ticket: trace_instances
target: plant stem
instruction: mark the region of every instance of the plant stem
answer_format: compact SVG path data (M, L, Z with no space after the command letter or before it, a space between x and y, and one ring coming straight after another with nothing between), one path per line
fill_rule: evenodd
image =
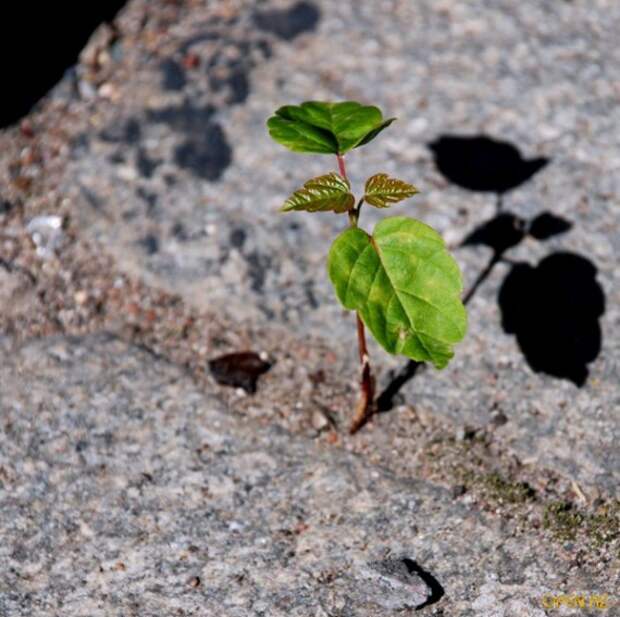
M365 329L364 324L357 312L356 314L358 346L359 358L361 367L360 392L353 420L349 430L351 434L355 433L365 424L372 414L372 410L374 401L374 380L371 371L368 352L365 335ZM357 227L359 216L359 212L361 205L361 200L359 206L349 211L349 219L351 227ZM343 155L337 154L339 172L341 176L347 180L345 163Z
M337 153L337 158L339 170L340 175L344 178L348 180L346 172L345 162L344 161L344 155L338 154Z

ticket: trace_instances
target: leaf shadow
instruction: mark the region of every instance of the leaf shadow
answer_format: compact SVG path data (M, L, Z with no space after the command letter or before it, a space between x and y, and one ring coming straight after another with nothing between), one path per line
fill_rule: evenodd
M503 210L502 196L522 184L548 164L548 159L524 160L516 146L484 136L468 137L443 136L429 145L439 171L450 181L469 190L496 193L496 215L478 226L465 239L459 247L482 245L491 248L491 257L462 298L465 305L469 303L499 262L510 263L512 268L504 281L498 297L504 331L515 336L526 361L533 371L568 380L581 388L587 377L587 364L595 359L600 351L602 337L598 320L605 310L605 299L602 289L596 280L596 267L585 257L571 253L551 253L536 266L525 263L513 263L505 258L506 252L518 245L527 237L545 241L572 228L570 221L546 211L529 220ZM384 413L392 410L401 389L427 366L410 359L400 370L392 374L388 383L376 400L376 413Z
M502 326L505 333L514 335L531 370L571 381L578 387L583 387L588 377L587 365L597 357L601 350L602 336L599 320L605 310L605 298L602 288L596 280L597 269L591 261L583 256L567 252L554 252L545 257L535 266L521 262L513 263L510 271L504 280L498 295L498 301L502 316Z

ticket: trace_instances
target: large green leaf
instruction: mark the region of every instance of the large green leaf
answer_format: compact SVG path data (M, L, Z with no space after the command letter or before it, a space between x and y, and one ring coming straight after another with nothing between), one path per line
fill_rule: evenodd
M353 208L355 201L354 197L350 190L349 181L335 172L311 179L305 183L303 188L299 189L288 198L281 210L285 212L303 210L311 212L320 211L332 211L341 213Z
M366 181L364 199L369 204L379 208L385 208L393 204L410 197L418 192L414 186L403 181L390 177L384 173L380 173L372 176Z
M453 355L452 346L464 337L467 325L467 316L461 300L462 278L456 262L447 251L440 235L427 225L408 217L391 217L379 222L371 236L359 228L350 228L338 236L331 247L328 260L328 272L340 302L348 309L357 311L366 325L383 348L390 353L404 355L417 361L430 361L438 368L445 367Z
M296 152L341 154L369 142L396 118L384 119L379 108L372 106L365 106L357 102L349 101L337 103L310 101L297 106L290 105L279 108L267 122L270 135L275 141Z

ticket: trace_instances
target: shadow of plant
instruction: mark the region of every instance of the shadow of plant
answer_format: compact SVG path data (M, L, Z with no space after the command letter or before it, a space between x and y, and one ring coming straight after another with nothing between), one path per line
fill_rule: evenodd
M498 300L502 314L502 327L506 333L515 335L520 348L531 370L571 381L580 388L585 384L588 374L587 364L593 361L600 353L602 336L599 320L605 309L604 293L596 280L596 268L588 259L576 254L565 252L556 252L542 259L536 267L526 263L514 263L499 292Z
M444 136L429 145L439 171L451 182L467 190L497 193L496 215L469 234L460 246L484 245L492 250L491 257L464 296L464 303L468 304L497 264L503 262L511 265L511 270L503 282L498 297L504 332L514 335L531 370L570 381L579 387L584 386L588 373L587 364L593 361L600 353L602 338L599 320L605 309L604 292L596 280L596 266L584 256L566 252L552 253L535 266L524 262L516 263L505 258L506 252L520 244L528 236L541 242L572 229L571 222L550 212L544 212L530 220L502 210L502 196L527 181L549 162L544 158L525 160L514 145L484 136L468 137ZM382 413L392 409L396 395L425 365L410 360L398 373L394 374L377 399L377 410Z

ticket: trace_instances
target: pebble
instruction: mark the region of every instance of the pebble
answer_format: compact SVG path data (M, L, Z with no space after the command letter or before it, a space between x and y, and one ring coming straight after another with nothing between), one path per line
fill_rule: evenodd
M324 413L318 410L313 410L311 418L312 425L315 430L320 431L324 429L329 426L329 422Z

